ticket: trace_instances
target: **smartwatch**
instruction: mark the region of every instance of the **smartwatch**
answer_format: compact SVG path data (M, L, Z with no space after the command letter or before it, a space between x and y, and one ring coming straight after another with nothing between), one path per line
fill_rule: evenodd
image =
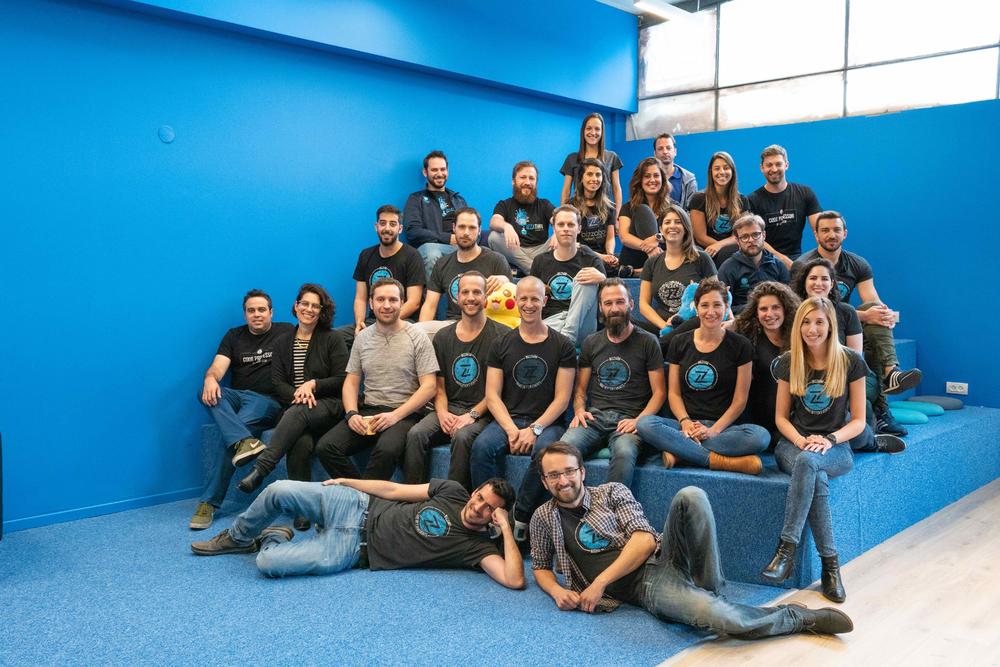
M835 434L831 432L825 436L826 439L830 441L834 445L838 443L838 440Z
M469 410L468 414L474 421L478 421L481 417L480 413L476 410L474 408L470 410Z

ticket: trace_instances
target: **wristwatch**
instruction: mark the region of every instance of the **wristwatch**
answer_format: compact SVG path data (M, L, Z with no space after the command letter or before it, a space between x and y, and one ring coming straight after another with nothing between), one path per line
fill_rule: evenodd
M356 410L350 410L352 411L348 411L345 415L345 421L349 422L350 419L354 416L359 414L360 413Z
M831 432L824 437L829 440L834 445L838 443L838 440L835 434Z
M470 410L469 410L468 414L474 421L478 421L481 417L480 413L476 410L474 408Z
M530 426L533 433L536 437L540 437L545 428L540 424L536 423Z

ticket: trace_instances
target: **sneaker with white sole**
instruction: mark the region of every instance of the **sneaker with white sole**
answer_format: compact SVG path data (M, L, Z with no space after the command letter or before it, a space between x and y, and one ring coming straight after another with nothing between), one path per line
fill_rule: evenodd
M263 450L266 449L266 444L256 438L246 438L236 443L235 454L232 459L232 463L234 467L239 467L248 463L256 459Z
M901 370L897 365L883 377L883 388L885 394L896 394L916 387L920 382L922 378L922 372L918 369Z
M212 523L214 516L214 512L215 508L209 503L205 502L200 502L197 508L189 523L189 528L193 530L202 530L208 528Z
M888 434L879 434L875 436L875 451L879 453L884 453L893 454L901 452L905 450L905 442L897 436Z

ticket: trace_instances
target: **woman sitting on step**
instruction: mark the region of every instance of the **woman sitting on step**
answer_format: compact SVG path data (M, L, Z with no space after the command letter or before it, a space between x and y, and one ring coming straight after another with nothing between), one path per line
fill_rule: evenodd
M774 450L779 469L791 476L786 501L784 522L777 551L762 573L763 578L778 584L791 576L796 550L807 518L822 562L822 593L830 600L841 603L847 597L839 575L839 563L834 541L829 501L829 479L849 472L853 464L852 449L867 449L877 439L886 451L903 449L903 443L897 436L875 435L865 421L865 379L868 368L859 353L839 343L835 305L825 297L814 296L803 301L795 316L790 350L779 357L774 372L778 382L775 423L782 436Z
M769 432L756 424L736 424L746 407L751 379L753 350L748 340L735 332L724 329L722 325L728 306L726 286L715 278L702 279L693 297L700 323L696 329L675 335L671 341L665 359L669 362L668 397L670 409L676 420L657 416L645 416L637 422L637 431L643 441L661 451L664 465L669 468L679 463L706 468L759 475L762 466L758 453L766 449L770 439Z

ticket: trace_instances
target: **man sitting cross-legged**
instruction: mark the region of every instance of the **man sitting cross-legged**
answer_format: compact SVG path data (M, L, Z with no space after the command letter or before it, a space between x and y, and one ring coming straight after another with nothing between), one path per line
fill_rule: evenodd
M524 588L523 563L513 538L507 512L514 500L513 490L502 477L487 481L470 494L454 481L435 480L422 485L402 485L380 480L335 479L320 483L281 480L270 484L234 522L210 541L191 543L193 553L206 556L260 551L256 559L258 568L267 576L277 577L310 574L330 574L357 567L379 570L410 568L480 568L501 585L515 589ZM295 541L290 527L269 525L281 514L306 516L321 529ZM489 539L487 528L491 523L503 534L504 556Z
M714 518L706 493L697 487L684 487L673 497L661 538L650 524L632 493L623 484L609 483L596 487L584 487L585 471L579 449L559 441L538 454L541 479L553 498L540 506L531 519L531 560L536 583L553 598L559 610L612 611L623 603L640 606L664 621L683 623L745 639L804 632L835 634L850 632L854 624L843 612L829 608L813 610L795 605L758 607L731 602L720 594L724 581ZM566 586L558 582L553 567L565 576Z

